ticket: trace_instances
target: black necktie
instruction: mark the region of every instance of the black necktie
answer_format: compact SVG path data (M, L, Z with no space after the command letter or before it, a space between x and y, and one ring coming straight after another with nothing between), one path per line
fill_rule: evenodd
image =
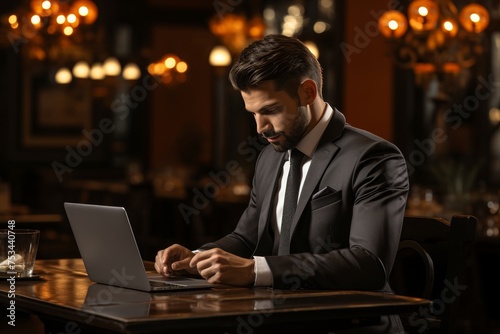
M301 172L303 153L296 149L293 148L290 159L290 165L283 208L283 214L282 219L280 239L278 251L278 255L284 255L289 254L290 248L291 226L297 204L299 189L301 181Z

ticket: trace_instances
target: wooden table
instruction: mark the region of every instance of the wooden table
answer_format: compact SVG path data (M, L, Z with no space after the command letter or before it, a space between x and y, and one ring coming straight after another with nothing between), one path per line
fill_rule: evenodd
M15 286L15 297L9 297L10 285L5 281L0 282L0 306L4 313L10 302L15 301L16 313L28 312L36 315L45 322L45 333L82 333L86 332L147 333L246 333L313 332L317 330L333 329L379 321L380 315L414 312L430 307L430 301L416 298L358 291L281 291L263 288L219 288L202 290L148 293L92 283L88 278L81 259L62 259L58 260L37 260L34 270L43 270L42 280L28 281L17 280ZM0 321L9 321L8 317L2 316Z

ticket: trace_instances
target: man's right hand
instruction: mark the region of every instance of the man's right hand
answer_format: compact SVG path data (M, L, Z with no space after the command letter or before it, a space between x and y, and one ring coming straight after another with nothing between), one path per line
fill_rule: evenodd
M199 275L197 268L192 268L188 265L195 254L190 250L178 244L175 244L165 249L158 251L155 260L155 268L157 272L167 277L177 275L190 274L194 274Z

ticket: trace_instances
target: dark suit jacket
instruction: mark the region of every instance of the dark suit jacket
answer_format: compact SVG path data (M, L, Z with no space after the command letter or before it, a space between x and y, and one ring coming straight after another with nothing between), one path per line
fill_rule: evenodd
M281 174L285 153L276 152L270 145L264 148L257 160L250 200L247 208L241 217L235 231L213 243L203 245L203 249L217 247L242 257L265 256L272 272L274 288L343 289L374 290L391 291L387 283L397 250L409 186L405 160L396 146L381 138L346 124L344 115L336 110L313 155L309 170L301 192L293 222L290 255L273 256L273 238L270 221L276 190L276 183Z

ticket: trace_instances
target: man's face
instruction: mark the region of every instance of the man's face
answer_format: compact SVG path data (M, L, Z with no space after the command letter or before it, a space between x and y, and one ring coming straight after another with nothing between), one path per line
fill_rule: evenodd
M276 91L273 82L265 82L256 88L252 88L246 92L241 92L245 105L246 110L254 115L258 133L260 134L271 143L276 151L283 152L296 146L305 134L311 118L310 112L306 106L300 106L297 100L284 91Z

